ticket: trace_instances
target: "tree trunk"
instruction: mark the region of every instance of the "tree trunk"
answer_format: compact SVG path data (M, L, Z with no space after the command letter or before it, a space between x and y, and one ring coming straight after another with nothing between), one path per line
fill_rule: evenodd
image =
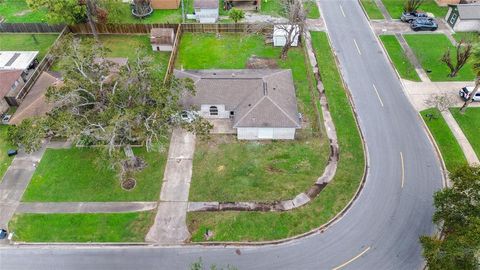
M456 75L457 75L459 70L458 69L454 69L454 71L453 69L449 75L449 77L456 77Z
M463 115L465 113L468 106L473 102L473 98L474 98L480 87L480 76L476 78L475 87L473 90L470 94L470 97L468 98L460 109L460 111Z
M94 5L92 4L91 0L86 0L87 12L88 23L92 31L92 33L96 41L98 41L98 34L97 32L95 23L93 19L93 15L92 13L94 9Z
M288 55L288 52L290 48L291 47L289 43L287 42L288 43L284 45L282 49L281 55L281 59L283 60L287 60L286 59Z

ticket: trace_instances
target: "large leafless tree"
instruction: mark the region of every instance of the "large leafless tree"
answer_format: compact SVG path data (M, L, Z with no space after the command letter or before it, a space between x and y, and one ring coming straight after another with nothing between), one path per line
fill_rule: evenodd
M285 43L283 47L280 55L281 59L286 59L289 51L296 40L300 39L306 28L306 24L307 12L304 7L301 0L282 0L285 12L285 16L288 23L275 25L277 28L284 33Z
M455 46L455 59L452 59L451 53L451 49L449 48L446 50L441 59L441 61L449 67L450 71L449 77L455 77L463 66L467 63L469 59L473 52L473 47L472 43L467 41L462 40Z

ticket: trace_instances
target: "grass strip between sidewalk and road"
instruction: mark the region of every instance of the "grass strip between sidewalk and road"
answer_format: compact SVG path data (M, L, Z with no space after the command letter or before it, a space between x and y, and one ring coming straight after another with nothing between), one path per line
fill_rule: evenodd
M403 79L414 81L421 81L416 72L414 67L407 57L395 35L380 35L380 39L385 47L390 58L394 64L395 68Z
M434 108L430 109L424 110L420 112L427 126L434 138L439 148L448 171L452 171L456 168L465 165L467 165L467 161L460 146L452 132L438 109ZM434 116L431 120L426 116L430 114Z
M365 161L362 143L345 89L343 87L341 78L331 51L326 33L322 32L312 32L313 43L317 56L319 66L333 119L337 129L337 133L340 146L340 159L335 177L332 182L328 184L318 197L303 207L286 212L203 212L189 213L187 221L192 235L192 241L204 241L203 235L206 229L213 230L214 236L209 240L216 241L251 241L274 240L293 236L307 232L327 222L343 209L353 197L363 177Z
M451 108L450 111L458 124L467 138L475 152L478 158L480 155L480 141L478 137L480 129L480 108L476 107L467 108L465 114L461 114L458 108Z
M14 233L14 240L28 242L144 242L144 238L148 231L154 220L154 212L149 211L147 212L123 213L68 214L18 214L13 217L9 224L9 230Z
M363 7L369 18L369 19L374 20L380 20L384 19L384 17L374 0L361 0L361 3Z

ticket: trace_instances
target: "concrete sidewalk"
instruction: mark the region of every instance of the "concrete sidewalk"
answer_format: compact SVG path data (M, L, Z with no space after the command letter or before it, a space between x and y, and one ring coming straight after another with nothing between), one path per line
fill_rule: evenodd
M34 202L36 203L20 203L16 211L18 213L42 213L40 214L49 213L115 213L136 212L152 210L157 207L157 202L44 202L40 203Z
M168 156L168 159L165 170L160 199L154 224L151 228L146 237L146 241L151 242L156 242L162 244L180 244L185 242L190 236L186 223L186 219L189 191L192 172L192 163L195 147L195 135L182 129L175 129L172 134Z
M480 162L474 150L458 124L455 120L453 116L450 112L451 111L444 111L441 113L449 127L459 144L466 158L469 165L480 165Z
M14 158L10 166L7 170L0 185L0 228L7 228L8 223L13 216L28 185L45 151L46 147L44 144L40 150L31 154L28 154L21 152Z

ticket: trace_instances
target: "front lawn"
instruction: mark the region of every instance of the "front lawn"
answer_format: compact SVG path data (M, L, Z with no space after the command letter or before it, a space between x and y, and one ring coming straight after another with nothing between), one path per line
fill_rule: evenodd
M144 242L144 238L153 222L155 214L154 212L136 212L134 213L111 213L89 214L20 214L13 217L9 224L9 230L14 232L14 241L36 242Z
M480 157L480 142L479 138L480 124L480 108L476 107L467 108L467 109L465 114L461 114L458 108L451 108L450 110L452 114L464 133L468 140L472 146L477 156Z
M144 148L134 148L134 152L149 164L141 171L134 174L137 184L133 190L126 191L121 188L117 172L109 167L109 163L99 159L99 150L94 148L72 148L70 149L47 149L31 180L22 200L26 202L79 202L84 201L93 202L116 201L154 201L158 199L168 150L147 152Z
M281 1L277 0L260 0L262 1L261 6L261 13L264 14L279 17L283 17L285 12Z
M8 130L8 126L6 125L0 125L0 183L7 169L10 165L13 159L13 157L8 157L6 152L10 149L14 149L11 143L9 142L7 134Z
M475 76L472 70L472 64L470 60L459 72L456 77L449 77L448 75L450 71L447 65L441 62L441 59L447 48L451 48L451 54L453 59L455 56L455 48L447 37L443 34L410 34L404 36L408 44L412 49L423 68L427 73L429 77L432 81L468 81L473 80Z
M374 20L376 19L381 20L385 18L376 4L374 0L361 0L361 3L363 7L369 18L370 19Z
M27 4L25 0L4 0L0 2L0 22L2 17L4 18L6 23L32 23L45 22L46 18L45 19L46 13L42 11L33 11L29 9Z
M414 67L406 56L402 48L395 35L380 35L380 39L385 47L390 58L394 64L396 69L402 78L413 81L421 81L417 74Z
M320 14L316 1L312 0L308 0L304 2L304 8L308 11L307 18L312 19L316 19L320 18Z
M0 51L39 51L38 60L41 61L55 41L58 35L54 34L23 34L13 33L9 34L5 33L0 33Z
M455 168L468 164L461 148L449 127L445 121L443 117L437 109L428 109L420 112L427 126L434 138L439 148L446 166L449 171L453 171ZM429 114L433 114L434 116L431 120L426 116Z
M188 222L189 228L192 233L192 241L204 241L203 234L207 228L213 230L214 234L213 241L255 241L279 239L306 232L321 225L329 220L346 206L357 189L363 174L364 162L362 145L349 102L342 84L340 76L335 66L333 55L330 50L326 34L322 32L313 32L312 36L330 108L337 129L340 148L340 162L334 179L320 194L317 198L305 206L288 212L200 212L188 214ZM278 51L272 57L277 56Z
M420 11L432 13L437 19L441 19L445 17L445 16L448 11L448 7L446 6L443 7L438 5L435 0L425 0L422 4L418 10ZM400 19L403 11L404 7L405 0L382 0L382 1L390 15L394 19Z
M275 141L269 142L247 141L239 141L233 136L219 136L213 136L210 141L199 141L196 146L195 155L193 163L193 172L189 201L271 201L291 199L298 194L307 190L316 180L322 174L328 152L325 141L311 136L293 141Z
M459 33L454 33L453 36L456 41L459 42L462 40L466 41L470 41L474 43L476 43L480 42L480 33L478 32L457 32Z

